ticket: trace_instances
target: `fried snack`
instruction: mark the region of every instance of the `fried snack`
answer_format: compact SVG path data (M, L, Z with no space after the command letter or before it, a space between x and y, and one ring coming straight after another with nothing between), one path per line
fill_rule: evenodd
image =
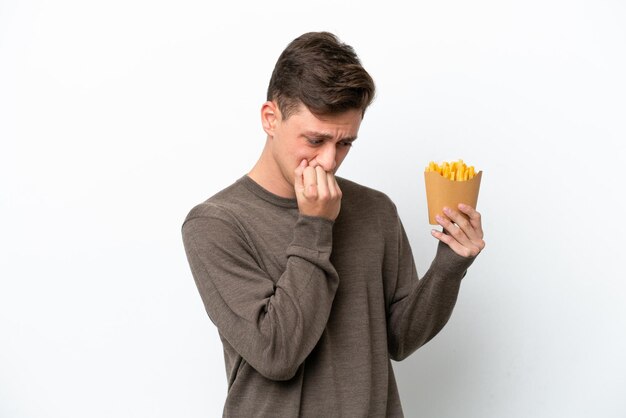
M449 163L444 161L441 165L431 161L424 171L429 172L437 172L444 177L452 181L466 181L472 179L475 175L475 170L474 166L467 166L461 158L458 161Z

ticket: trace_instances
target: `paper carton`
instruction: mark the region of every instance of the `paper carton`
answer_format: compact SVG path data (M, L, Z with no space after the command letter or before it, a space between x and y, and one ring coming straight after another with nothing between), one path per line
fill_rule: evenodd
M448 207L458 211L458 203L464 203L476 208L482 174L480 170L472 179L465 181L453 181L446 178L437 172L431 171L424 173L428 207L429 223L433 225L438 224L434 217L438 214L443 214L443 208Z

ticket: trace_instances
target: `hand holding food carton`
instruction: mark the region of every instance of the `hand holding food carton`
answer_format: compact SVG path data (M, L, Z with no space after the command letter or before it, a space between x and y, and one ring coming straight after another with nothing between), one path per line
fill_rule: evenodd
M440 225L444 228L443 232L435 230L432 231L433 236L450 246L457 254L468 257L476 256L484 247L482 226L480 214L475 210L477 203L482 171L476 172L473 166L467 166L461 159L455 162L438 164L431 161L424 174L425 178L429 218L429 223L433 225Z

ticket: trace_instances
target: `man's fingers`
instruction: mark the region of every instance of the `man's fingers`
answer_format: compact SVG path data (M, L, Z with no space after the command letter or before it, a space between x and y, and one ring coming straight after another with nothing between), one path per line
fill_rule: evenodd
M448 245L455 253L461 256L469 258L474 257L481 251L477 247L473 246L469 248L463 245L456 240L452 234L446 233L434 229L430 231L434 237Z
M471 245L471 242L464 230L459 226L455 225L451 220L441 215L437 215L436 218L437 222L445 229L445 232L453 237L457 241L461 244L466 246Z
M316 177L317 183L318 197L324 199L328 199L330 196L328 181L326 171L319 165L315 167Z
M474 234L473 227L470 222L468 218L463 214L455 210L445 207L444 210L444 214L464 232L467 237L471 239Z
M341 196L341 192L337 183L335 177L332 173L328 172L327 174L326 172L327 178L327 183L331 198L335 198L339 196Z
M301 162L301 166L295 171L302 171L303 191L297 194L298 206L301 214L312 216L317 216L326 218L334 221L337 217L340 211L342 194L333 173L327 173L322 166L312 166ZM299 188L295 185L294 181L294 187Z
M340 187L335 176L333 174L333 178L337 192L338 192L337 196L341 199L343 195Z
M431 234L436 238L448 245L454 252L462 256L471 257L470 251L461 245L450 235L438 230L432 229Z
M469 218L469 221L476 232L478 237L482 239L483 235L482 225L481 214L472 207L468 205L464 204L459 204L458 206L459 210L466 214Z
M485 247L485 243L483 239L484 236L482 228L481 215L471 206L464 204L459 204L458 207L463 214L453 211L452 215L454 216L454 220L465 233L471 242L471 246L477 248L481 252Z
M300 193L304 191L304 187L303 174L304 170L307 165L308 164L306 159L303 159L298 167L295 169L294 174L295 174L294 179L294 185L296 193Z
M446 211L444 208L444 213L448 214L451 218L456 219L456 224L446 217L439 215L436 216L437 221L444 229L445 233L437 233L433 232L433 236L446 243L458 254L465 257L475 257L484 247L484 241L480 238L475 238L475 232L471 226L469 221L462 215L453 211Z
M444 210L444 214L462 230L469 239L473 241L478 240L482 238L482 229L476 228L469 215L474 215L474 210L472 209L471 211L466 208L469 214L465 214L465 212L460 212L447 207ZM477 221L480 223L480 220Z
M312 197L316 197L318 193L317 186L317 178L316 169L310 166L304 168L303 174L304 180L303 178L304 184L304 192L305 196L310 198Z

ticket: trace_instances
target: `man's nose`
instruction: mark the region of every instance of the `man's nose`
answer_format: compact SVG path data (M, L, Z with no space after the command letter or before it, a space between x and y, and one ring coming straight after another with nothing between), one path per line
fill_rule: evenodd
M335 169L336 165L336 149L334 144L329 141L329 143L325 144L316 157L317 163L327 172L331 172Z

